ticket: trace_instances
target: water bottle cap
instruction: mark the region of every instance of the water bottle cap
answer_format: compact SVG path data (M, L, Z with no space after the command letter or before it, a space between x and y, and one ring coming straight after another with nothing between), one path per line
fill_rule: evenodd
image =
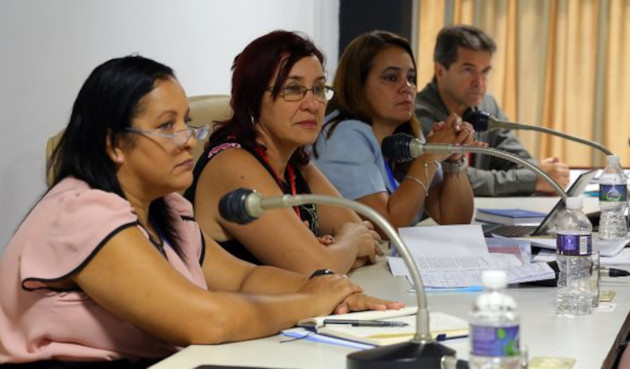
M583 206L583 202L582 198L578 197L568 197L566 200L566 207L569 209L581 209Z
M610 165L618 165L620 162L620 157L617 155L608 155L607 158L607 164Z
M484 270L481 277L483 286L487 288L494 289L501 289L506 287L507 283L507 276L505 270Z

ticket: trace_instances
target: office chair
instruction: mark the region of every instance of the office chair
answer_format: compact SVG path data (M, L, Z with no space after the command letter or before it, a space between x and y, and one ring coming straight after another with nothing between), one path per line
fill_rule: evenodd
M226 120L230 118L232 111L229 103L230 99L230 95L199 95L189 97L188 100L190 111L190 117L194 126L200 126L206 124L210 124L210 132L212 132L214 122ZM65 130L62 130L47 140L45 152L46 156L47 165L55 148L58 144ZM207 139L202 141L198 141L196 145L193 149L193 156L195 163L203 151ZM47 174L47 185L50 186L53 180L53 172Z

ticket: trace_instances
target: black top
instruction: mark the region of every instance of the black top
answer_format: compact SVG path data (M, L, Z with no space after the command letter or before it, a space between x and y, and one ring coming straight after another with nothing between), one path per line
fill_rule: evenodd
M193 182L190 188L185 192L184 196L194 205L197 183L200 176L203 170L209 161L221 151L232 148L240 148L246 150L255 157L264 168L275 178L274 172L265 159L257 152L248 149L236 139L229 139L217 143L206 148L197 162L193 172L194 176ZM258 265L262 264L237 238L224 241L218 243L225 249L233 255L244 260ZM308 222L310 230L317 236L318 234L318 219L316 206L312 204L298 206L301 220ZM296 195L303 194L311 194L310 188L299 170L294 170ZM282 181L278 185L284 194L293 195L287 169L283 175Z

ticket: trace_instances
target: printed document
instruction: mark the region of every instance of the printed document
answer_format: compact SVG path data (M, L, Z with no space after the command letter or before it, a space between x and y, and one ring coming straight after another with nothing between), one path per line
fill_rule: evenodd
M404 227L399 229L400 236L409 249L422 277L424 286L440 288L462 288L481 285L481 274L483 270L494 269L501 269L506 270L508 277L508 283L515 283L554 278L554 272L546 263L525 263L516 255L512 253L490 253L480 225L456 225L448 226ZM389 256L388 260L393 276L408 276L408 271L402 259Z

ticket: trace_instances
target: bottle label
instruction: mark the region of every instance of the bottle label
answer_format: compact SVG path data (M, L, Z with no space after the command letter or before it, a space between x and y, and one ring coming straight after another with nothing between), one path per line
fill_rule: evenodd
M557 234L556 241L556 247L558 255L591 255L592 251L592 239L591 234L582 235L570 234Z
M472 340L471 354L479 356L493 356L497 357L516 356L520 355L519 334L519 326L497 327L487 326L471 325L471 332Z
M600 184L599 201L608 202L623 202L627 201L627 186L623 184Z

